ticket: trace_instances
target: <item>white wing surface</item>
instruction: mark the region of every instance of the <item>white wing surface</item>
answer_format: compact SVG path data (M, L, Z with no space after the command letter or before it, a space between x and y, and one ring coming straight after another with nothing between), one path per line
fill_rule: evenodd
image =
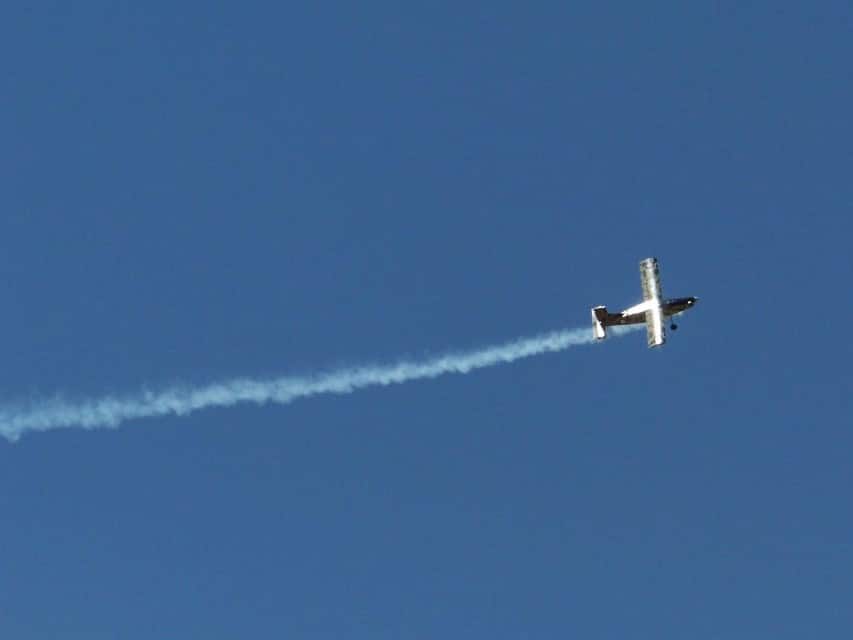
M662 345L666 342L665 326L662 308L659 305L645 312L647 336L647 343L649 347L653 347Z
M659 268L658 262L656 258L648 258L640 261L641 282L644 301L655 299L662 300L662 295Z
M666 341L664 320L662 308L662 293L658 261L654 258L648 258L640 261L641 282L644 302L648 304L650 308L645 313L647 333L647 342L649 347L660 346Z

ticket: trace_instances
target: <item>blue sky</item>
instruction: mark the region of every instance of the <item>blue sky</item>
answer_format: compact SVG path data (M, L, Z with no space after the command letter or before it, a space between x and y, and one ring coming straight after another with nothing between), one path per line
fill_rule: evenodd
M843 2L651 3L390 3L171 3L12 3L0 21L2 174L3 407L62 395L70 400L241 377L298 374L483 346L544 331L587 326L592 304L628 305L639 298L638 259L660 256L665 294L702 298L664 349L648 351L640 334L460 376L267 407L248 406L133 422L116 431L61 430L0 443L0 634L16 638L556 638L839 638L853 626L853 519L849 506L851 431L851 210L853 9Z

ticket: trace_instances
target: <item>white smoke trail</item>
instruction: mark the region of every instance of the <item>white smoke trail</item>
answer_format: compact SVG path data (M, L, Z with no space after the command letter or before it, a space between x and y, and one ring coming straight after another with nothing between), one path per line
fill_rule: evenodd
M171 414L184 415L201 409L231 406L240 403L271 403L286 404L296 399L322 394L346 394L365 387L398 384L414 380L432 378L449 373L468 373L475 370L544 353L561 351L574 346L594 342L590 329L575 329L548 333L474 351L450 354L420 361L402 361L395 364L350 368L305 377L282 377L270 380L237 379L194 388L174 388L155 393L148 391L125 397L108 397L71 403L61 400L42 401L27 408L0 408L0 434L13 442L28 432L68 428L99 429L116 427L127 420ZM626 332L623 328L616 327L615 335Z

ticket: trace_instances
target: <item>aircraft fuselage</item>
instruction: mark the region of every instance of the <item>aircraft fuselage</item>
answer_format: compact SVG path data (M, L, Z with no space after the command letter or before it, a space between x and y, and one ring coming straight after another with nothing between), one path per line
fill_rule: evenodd
M600 319L605 326L637 324L642 324L646 322L646 315L644 307L646 303L642 303L619 313L607 313L605 318ZM676 298L666 300L661 303L661 309L664 316L667 317L676 316L693 307L697 300L696 296Z

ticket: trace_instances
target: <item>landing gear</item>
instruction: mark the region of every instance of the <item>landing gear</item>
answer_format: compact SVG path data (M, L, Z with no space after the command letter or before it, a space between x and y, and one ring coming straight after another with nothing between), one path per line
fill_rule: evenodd
M673 322L670 326L670 329L674 331L678 329L678 325L677 325L674 323Z

